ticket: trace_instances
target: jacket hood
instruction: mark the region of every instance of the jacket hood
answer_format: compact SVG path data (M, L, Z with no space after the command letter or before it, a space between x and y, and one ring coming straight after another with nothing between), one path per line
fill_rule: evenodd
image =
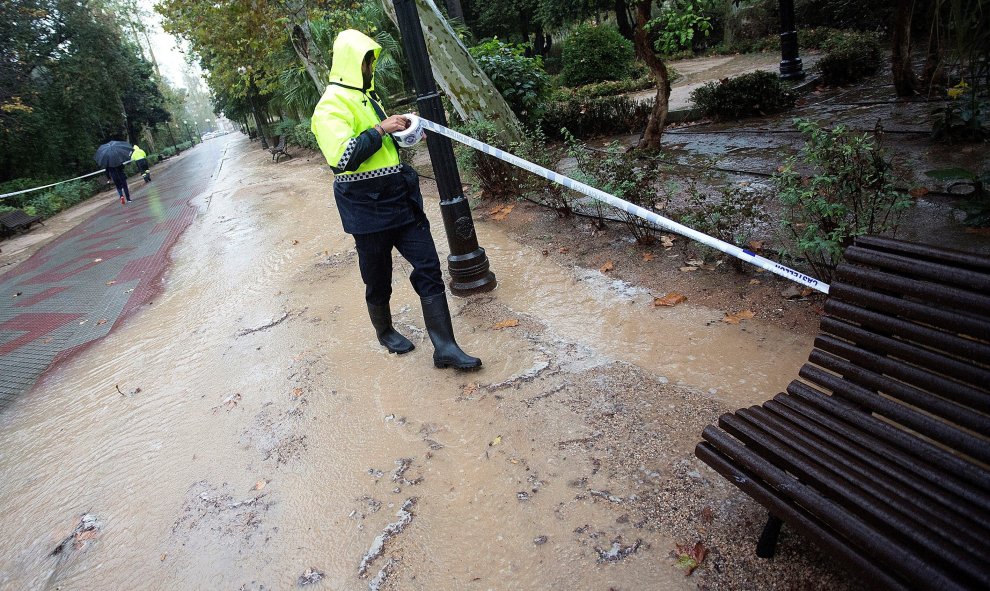
M360 89L364 88L361 66L365 55L370 51L374 51L373 71L381 50L381 46L371 38L357 30L349 29L339 33L334 42L331 72L329 76L330 82L335 82ZM374 90L373 76L369 90Z

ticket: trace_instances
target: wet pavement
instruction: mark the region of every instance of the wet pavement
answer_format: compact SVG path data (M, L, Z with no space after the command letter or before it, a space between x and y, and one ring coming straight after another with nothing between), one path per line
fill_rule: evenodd
M500 281L494 293L450 301L458 340L467 351L485 359L483 370L469 374L434 369L416 296L405 278L411 269L398 256L392 306L396 324L418 347L410 355L391 356L378 345L368 322L355 253L329 198L330 173L308 155L274 163L254 144L232 137L213 181L225 138L208 142L189 154L192 170L171 172L197 178L163 213L181 205L195 217L173 247L161 291L127 317L107 316L113 331L63 362L0 412L0 510L7 526L0 540L0 587L22 589L176 588L183 589L285 589L312 583L316 589L694 589L698 581L676 567L675 547L730 530L739 538L758 535L760 511L753 503L740 508L735 491L691 456L701 430L724 410L761 401L786 385L810 348L810 338L754 320L731 326L720 321L726 311L685 304L669 310L653 309L651 294L593 270L564 266L515 241L495 224L478 221L478 232ZM777 576L796 584L816 566L817 555L798 542ZM751 545L718 542L712 564L739 580L766 566L726 567L734 552L749 558ZM434 185L422 182L442 259L446 253ZM118 271L91 279L106 293ZM828 571L814 575L825 585L839 584ZM82 230L55 245L91 237ZM126 234L137 243L148 239L136 231ZM101 248L138 248L121 241Z
M181 158L181 162L157 167L151 185L134 178L130 183L133 201L121 206L113 190L103 195L106 205L99 208L86 220L45 246L26 261L0 275L0 407L10 402L16 395L29 389L48 366L65 359L94 341L106 336L121 319L150 298L159 286L159 279L168 264L168 251L195 215L187 202L207 186L223 146L215 142Z

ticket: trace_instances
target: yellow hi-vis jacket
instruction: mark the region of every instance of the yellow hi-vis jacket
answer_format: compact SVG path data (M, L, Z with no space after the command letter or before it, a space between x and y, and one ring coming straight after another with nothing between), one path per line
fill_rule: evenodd
M132 154L131 158L135 161L147 158L146 157L146 154L138 145L134 145Z
M328 163L335 172L334 194L345 232L353 234L366 234L395 228L424 218L417 174L412 168L401 164L395 143L389 134L382 136L375 128L386 116L374 90L373 75L370 85L365 89L361 66L366 54L373 52L372 73L381 51L380 45L359 31L346 29L338 35L334 43L330 82L312 116L311 128Z

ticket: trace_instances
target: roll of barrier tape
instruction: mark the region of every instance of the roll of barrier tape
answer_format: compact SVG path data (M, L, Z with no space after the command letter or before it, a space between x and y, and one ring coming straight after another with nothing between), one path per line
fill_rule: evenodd
M423 138L423 129L420 118L417 115L411 114L402 115L410 120L410 124L408 128L402 131L398 131L391 134L397 145L403 148L409 148L417 144Z

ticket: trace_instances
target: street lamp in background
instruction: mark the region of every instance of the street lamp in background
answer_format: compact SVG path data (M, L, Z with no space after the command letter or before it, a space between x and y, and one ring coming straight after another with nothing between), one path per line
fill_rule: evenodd
M184 119L183 122L184 127L187 135L187 139L192 145L192 139L188 124L188 121Z
M781 59L779 66L780 78L787 80L803 79L805 75L798 49L797 34L795 29L794 8L794 0L780 0L779 4L780 12L780 19Z
M430 133L427 139L427 145L433 167L440 198L440 208L450 250L448 258L448 270L451 276L450 289L456 296L493 290L497 284L495 276L490 270L490 264L484 249L479 246L469 204L463 195L461 182L451 142L448 138L437 133ZM440 125L447 125L444 109L433 78L428 55L415 0L393 0L405 55L409 62L416 90L420 115Z

